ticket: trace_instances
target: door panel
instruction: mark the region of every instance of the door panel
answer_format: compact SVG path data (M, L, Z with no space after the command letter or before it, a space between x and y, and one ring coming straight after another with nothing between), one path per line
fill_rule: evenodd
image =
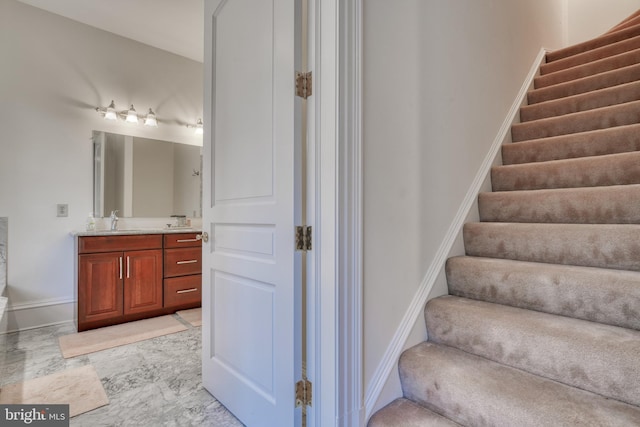
M259 260L271 261L275 260L274 246L275 240L275 227L272 225L251 224L253 225L237 224L233 225L229 224L215 224L214 233L216 237L213 248L217 253L226 254L230 256L249 257Z
M262 321L274 318L274 285L220 272L215 272L213 279L213 287L215 322L215 338L213 352L218 360L255 390L263 394L269 400L275 400L272 374L272 367L274 359L274 337L271 323ZM229 324L233 324L234 334L227 333Z
M122 258L122 252L114 253L87 254L79 256L78 297L78 323L82 323L103 320L123 315L123 301Z
M294 394L295 382L300 376L300 325L296 305L300 306L299 269L300 258L294 250L294 227L300 195L295 184L300 172L296 167L294 75L296 4L294 0L216 0L205 3L205 114L206 120L204 141L203 228L212 237L203 247L203 385L246 425L293 426L296 414Z
M124 314L133 314L163 308L162 255L162 250L153 250L125 252L124 307Z
M229 144L216 144L215 171L215 202L273 196L273 182L272 178L274 142L273 127L273 19L273 1L234 0L222 2L215 13L214 20L216 91L213 102L216 120L214 130L214 141L234 141Z

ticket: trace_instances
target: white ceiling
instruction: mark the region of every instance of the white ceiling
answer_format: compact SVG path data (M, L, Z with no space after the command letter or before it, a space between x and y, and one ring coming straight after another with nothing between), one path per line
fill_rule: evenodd
M203 0L18 0L24 3L69 18L112 33L201 62L203 62L204 27L203 12Z

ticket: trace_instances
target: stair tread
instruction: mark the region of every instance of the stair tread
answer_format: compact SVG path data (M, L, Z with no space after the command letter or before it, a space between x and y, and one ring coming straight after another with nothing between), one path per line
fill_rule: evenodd
M534 88L540 88L590 76L613 70L634 64L640 63L640 49L633 49L633 50L584 64L562 70L539 76L534 78Z
M640 35L640 24L636 24L631 27L608 33L592 39L573 45L563 48L554 50L547 53L546 57L548 62L553 62L569 56L575 55L591 49L598 48L636 35Z
M580 158L637 151L640 151L640 124L628 125L577 133L507 144L502 145L503 165L508 165Z
M492 167L491 171L493 191L527 190L578 187L591 187L636 184L640 183L640 151L633 151L606 155L566 159L532 163L526 163L497 166Z
M561 426L590 425L640 425L640 408L575 388L513 368L449 347L428 342L424 342L403 352L400 361L400 374L405 397L431 409L462 425Z
M626 83L640 79L640 64L634 64L593 75L587 76L569 81L530 90L527 96L529 104L533 104L547 100L560 98Z
M637 11L622 22L615 26L605 33L605 35L615 33L636 25L636 24L640 23L640 10Z
M478 197L480 220L484 222L564 223L603 224L627 224L640 223L640 203L628 203L629 200L640 200L640 184L600 187L588 187L482 192Z
M466 255L545 263L595 267L625 270L640 271L640 225L632 224L567 224L471 222L464 224L463 233Z
M519 142L530 140L589 131L619 126L636 124L640 122L640 99L629 102L596 108L584 111L580 111L554 117L549 117L520 123L512 124L512 142Z
M368 422L368 427L422 427L426 426L441 427L454 427L460 425L412 401L405 398L400 398L395 400L374 414Z
M633 329L640 330L640 272L602 268L555 264L544 264L533 262L494 258L467 256L459 256L447 259L446 270L447 280L450 294L468 298L561 315Z
M521 107L520 112L520 118L521 122L526 122L596 109L635 101L640 99L640 81L635 81L589 92L573 95L567 97L545 101L538 103Z
M482 301L447 295L430 300L425 307L425 318L429 341L453 347L478 356L576 387L636 405L640 405L640 366L637 362L637 356L640 352L640 332L633 330L562 316Z
M640 47L640 35L636 35L605 45L554 61L540 65L540 71L541 75L547 74L564 69L574 67L629 51Z

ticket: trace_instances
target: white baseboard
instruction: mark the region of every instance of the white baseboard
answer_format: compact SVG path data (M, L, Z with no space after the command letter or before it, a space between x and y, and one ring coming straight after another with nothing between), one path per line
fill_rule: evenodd
M73 298L62 298L28 303L10 305L6 313L7 319L6 332L11 332L20 331L59 324L74 321L74 313L76 302Z
M545 61L546 50L541 48L512 106L496 136L463 201L423 279L390 344L373 376L365 395L365 415L368 420L376 409L390 402L378 402L392 372L396 369L399 358L416 323L420 319L425 305L437 279L443 270L447 259L457 239L461 232L466 219L475 205L478 194L489 175L492 166L499 156L501 146L505 143L511 142L510 130L512 125L519 121L519 109L526 101L526 96L541 65ZM391 401L390 396L388 392L384 394L385 400ZM395 393L395 397L401 397L401 393Z

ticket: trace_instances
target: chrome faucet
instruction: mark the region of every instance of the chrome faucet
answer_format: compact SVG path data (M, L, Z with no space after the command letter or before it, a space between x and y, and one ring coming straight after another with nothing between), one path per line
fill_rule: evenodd
M118 218L116 214L117 214L118 210L112 210L110 216L111 224L110 228L112 232L113 231L117 230L117 226Z

